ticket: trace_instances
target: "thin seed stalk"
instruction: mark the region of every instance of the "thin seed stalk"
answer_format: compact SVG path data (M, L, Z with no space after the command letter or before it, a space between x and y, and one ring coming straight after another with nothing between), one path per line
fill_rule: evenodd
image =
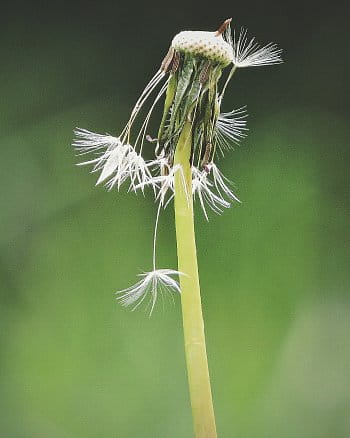
M180 164L184 172L175 172L175 215L178 262L178 270L186 275L180 275L181 297L185 349L190 395L194 427L196 438L217 438L208 366L201 301L195 240L192 192L192 178L190 164L190 158L192 141L191 124L187 121L178 140L174 158L174 165Z

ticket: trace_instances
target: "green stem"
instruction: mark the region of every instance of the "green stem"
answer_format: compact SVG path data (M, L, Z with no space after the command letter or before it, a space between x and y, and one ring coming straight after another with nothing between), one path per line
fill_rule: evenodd
M196 251L192 194L192 178L190 164L191 145L192 141L191 125L188 121L184 127L177 145L174 160L174 165L181 165L183 172L179 171L175 173L175 215L178 259L178 270L186 275L180 275L181 295L185 348L189 386L195 434L196 438L217 438L211 391L206 349L200 292Z

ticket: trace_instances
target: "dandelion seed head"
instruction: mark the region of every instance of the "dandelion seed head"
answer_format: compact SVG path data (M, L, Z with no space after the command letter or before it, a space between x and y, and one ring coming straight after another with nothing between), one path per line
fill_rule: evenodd
M172 47L179 52L186 53L196 56L201 56L215 62L227 65L233 61L233 50L231 45L225 41L221 34L218 36L216 32L198 31L182 31L173 38L172 43Z

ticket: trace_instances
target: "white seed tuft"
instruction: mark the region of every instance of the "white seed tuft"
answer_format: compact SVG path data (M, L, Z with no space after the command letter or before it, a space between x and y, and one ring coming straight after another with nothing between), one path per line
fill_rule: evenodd
M150 314L152 314L159 292L162 296L164 292L176 292L180 293L180 288L179 284L172 276L178 276L182 274L176 270L168 269L155 269L152 271L139 274L143 278L134 285L127 288L116 293L121 295L117 298L124 306L134 305L133 310L135 310L144 300L150 294Z
M218 214L222 213L223 209L230 207L232 201L240 202L228 185L230 182L221 172L214 163L211 163L206 166L206 169L201 170L192 165L192 192L194 199L198 198L201 207L205 217L208 221L208 217L206 207L207 205L213 211ZM209 178L211 173L212 179Z
M248 38L246 29L241 28L240 32L238 36L234 32L233 47L233 62L235 66L239 68L246 67L262 66L279 64L283 62L281 56L282 50L278 48L276 44L270 43L264 46L260 46L255 40L255 38L250 39Z

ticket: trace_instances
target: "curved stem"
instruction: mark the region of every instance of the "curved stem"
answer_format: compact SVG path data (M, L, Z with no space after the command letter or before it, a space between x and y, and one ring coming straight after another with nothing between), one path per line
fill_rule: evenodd
M222 100L222 99L226 90L228 84L232 78L234 74L237 69L237 66L235 65L234 64L227 78L222 90L220 94L219 99L220 105Z
M195 434L196 438L217 438L209 375L201 302L195 241L192 193L192 177L190 163L192 136L190 122L186 122L177 145L174 160L174 165L181 164L183 172L175 172L175 215L178 259L178 270L186 275L180 275L181 298L186 359L190 394Z

